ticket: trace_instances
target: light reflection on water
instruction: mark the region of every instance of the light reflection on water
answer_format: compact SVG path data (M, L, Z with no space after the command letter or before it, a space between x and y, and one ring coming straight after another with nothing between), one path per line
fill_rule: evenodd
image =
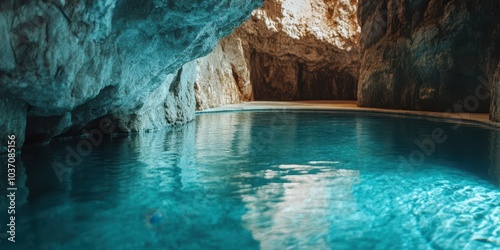
M25 150L19 170L18 247L45 249L63 248L80 249L182 248L187 249L209 248L278 249L288 248L339 249L361 248L402 249L464 248L477 249L494 249L500 247L500 189L492 183L498 181L500 138L499 132L465 126L453 131L450 124L421 120L350 114L259 112L198 115L197 121L179 129L107 140L96 148L59 183L50 164L65 161L67 142L57 142L50 145ZM436 127L444 129L449 137L447 142L437 145L436 152L426 158L423 165L402 168L398 156L406 156L418 147L412 141L428 138ZM150 216L157 212L163 216L159 223L151 223ZM74 147L79 141L68 143Z
M255 239L260 242L260 247L264 249L280 248L292 246L307 247L318 249L328 249L331 242L327 239L331 225L331 221L326 219L333 215L341 217L353 212L357 209L352 187L359 181L359 171L336 169L329 167L302 165L280 165L278 171L266 171L265 178L274 179L280 175L285 183L270 183L249 194L243 194L242 198L248 211L242 218L248 228L252 233ZM290 240L284 241L284 237Z

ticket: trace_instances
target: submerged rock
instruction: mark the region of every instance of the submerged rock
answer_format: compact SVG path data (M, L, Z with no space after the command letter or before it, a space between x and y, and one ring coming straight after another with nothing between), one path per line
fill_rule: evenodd
M163 221L164 217L163 212L162 214L161 210L157 209L156 211L149 215L148 216L148 224L151 226L156 226L160 225Z

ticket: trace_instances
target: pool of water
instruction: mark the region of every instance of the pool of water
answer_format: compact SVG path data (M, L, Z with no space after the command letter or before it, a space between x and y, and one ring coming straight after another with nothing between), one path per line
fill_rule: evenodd
M242 112L238 113L215 113L198 115L195 122L174 130L110 138L105 139L85 152L79 162L68 152L83 152L82 140L57 141L45 146L26 148L18 160L16 214L16 244L7 244L4 231L7 221L6 196L2 195L0 249L276 249L500 249L500 132L475 126L453 124L428 120L353 113L299 112ZM0 190L6 190L6 183L2 180ZM3 165L2 179L7 171Z

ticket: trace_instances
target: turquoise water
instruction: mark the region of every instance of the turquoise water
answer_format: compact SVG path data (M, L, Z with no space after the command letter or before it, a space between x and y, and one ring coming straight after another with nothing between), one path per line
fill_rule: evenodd
M206 113L197 117L195 122L171 131L107 138L82 159L81 163L60 174L51 167L54 162L65 163L69 147L75 149L81 140L55 142L48 145L24 149L17 174L16 244L9 244L4 237L0 243L0 249L307 249L500 249L500 132L467 125L456 126L448 123L415 119L351 113L271 112ZM5 225L7 220L5 195L2 195L1 225ZM1 189L5 190L3 179Z

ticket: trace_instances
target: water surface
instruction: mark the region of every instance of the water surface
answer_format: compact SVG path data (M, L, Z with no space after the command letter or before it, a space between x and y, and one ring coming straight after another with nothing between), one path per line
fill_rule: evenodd
M69 148L76 149L80 140L55 142L48 145L25 149L18 170L17 249L286 249L500 249L500 149L500 132L477 127L416 119L352 113L269 112L205 113L188 125L174 130L106 139L70 171L58 175L52 166L54 162L66 164ZM422 148L415 142L430 142L436 129L443 131L444 142ZM6 209L1 209L2 226L6 224ZM1 249L13 247L2 238ZM7 203L3 197L2 207Z

